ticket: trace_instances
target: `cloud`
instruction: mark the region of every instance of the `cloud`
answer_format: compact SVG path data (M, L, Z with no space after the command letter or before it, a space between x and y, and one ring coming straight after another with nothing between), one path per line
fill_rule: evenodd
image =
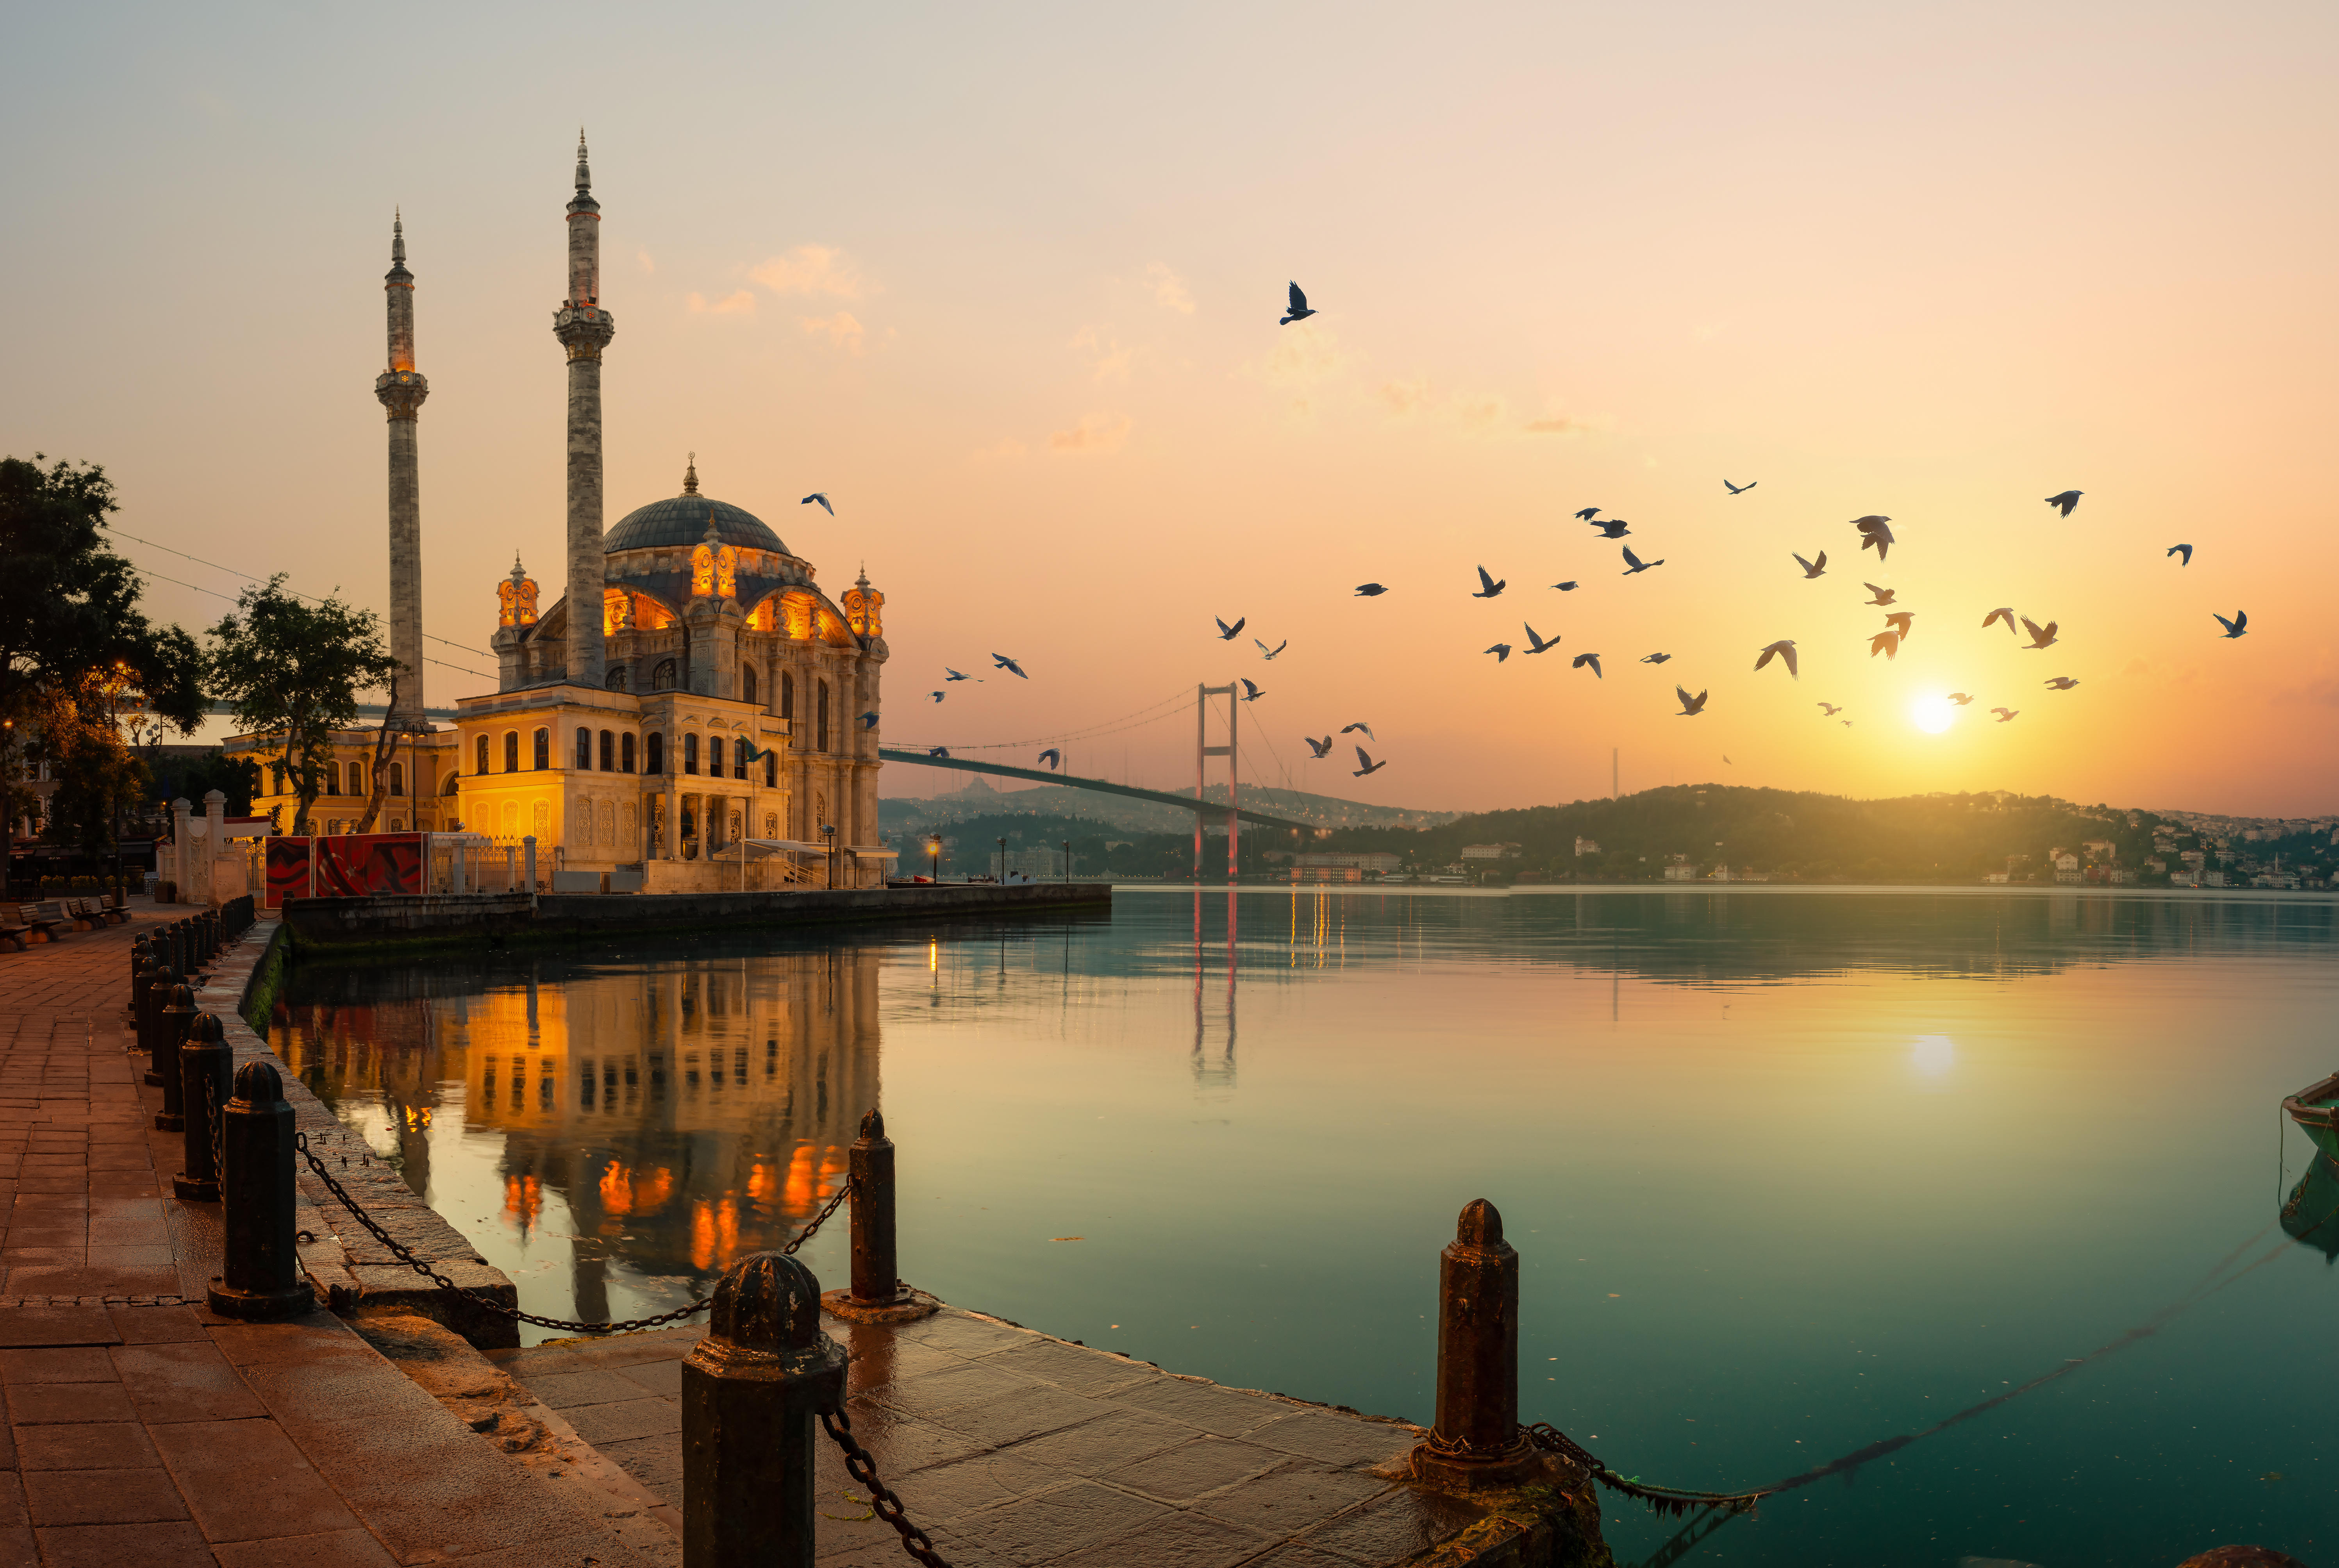
M1071 341L1069 347L1089 352L1092 357L1093 380L1099 383L1127 382L1135 350L1122 346L1093 327L1083 327Z
M1376 389L1376 393L1393 416L1404 417L1433 407L1435 398L1430 384L1425 379L1409 381L1387 381Z
M1583 421L1566 416L1554 416L1531 420L1521 427L1524 432L1543 435L1576 435L1588 432L1592 427Z
M1052 432L1048 439L1051 450L1066 453L1108 454L1119 450L1132 428L1132 419L1125 414L1116 415L1088 414L1071 429Z
M638 249L637 253L637 261L644 273L650 274L656 272L656 263L650 253L645 249Z
M859 300L870 288L854 262L835 247L802 244L750 270L751 279L777 294L827 295L843 300Z
M862 355L864 331L862 324L850 312L839 311L835 316L827 318L810 317L799 319L799 325L808 334L827 336L832 345L854 357Z
M1194 314L1196 307L1184 281L1166 263L1155 262L1147 267L1145 277L1154 294L1155 302L1160 307L1183 314Z
M686 309L693 313L721 314L751 313L755 310L756 300L749 291L741 290L719 301L710 302L700 293L694 291L686 296Z
M1483 396L1466 400L1457 405L1456 417L1466 428L1484 430L1504 418L1507 410L1507 403L1498 396Z
M1317 386L1346 372L1356 359L1343 349L1335 331L1315 322L1281 330L1274 349L1262 360L1245 362L1239 372L1270 385L1303 389Z

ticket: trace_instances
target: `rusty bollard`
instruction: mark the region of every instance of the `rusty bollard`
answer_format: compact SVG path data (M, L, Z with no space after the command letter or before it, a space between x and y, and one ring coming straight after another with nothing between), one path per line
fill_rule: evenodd
M165 1080L163 1069L173 1060L167 1052L175 1050L175 1039L165 1043L165 1013L181 984L181 974L166 963L155 971L147 993L147 1010L142 1042L150 1059L143 1081L150 1086L163 1086Z
M271 1062L253 1060L236 1070L232 1097L222 1109L221 1188L224 1214L223 1275L213 1278L206 1294L211 1311L245 1320L270 1320L302 1316L314 1309L313 1291L300 1274L295 1232L294 1120L291 1108L283 1100L281 1076Z
M182 1171L173 1178L174 1192L181 1199L218 1202L222 1192L214 1159L214 1142L220 1118L231 1097L232 1056L220 1019L207 1012L194 1016L180 1050L184 1142Z
M1538 1475L1544 1466L1517 1421L1519 1255L1503 1238L1501 1217L1493 1205L1483 1198L1469 1203L1460 1213L1456 1238L1441 1254L1436 1421L1431 1433L1411 1453L1415 1478L1466 1492L1520 1485Z
M938 1304L904 1287L899 1279L896 1222L895 1146L885 1135L882 1114L873 1109L864 1115L858 1138L848 1150L848 1170L851 1182L851 1287L824 1293L821 1302L825 1310L844 1319L864 1323L900 1323L922 1318L938 1310Z
M133 1030L131 1049L143 1052L149 1050L153 1007L151 993L156 978L162 971L162 965L152 946L148 945L140 952L133 971L131 1012Z
M163 1107L155 1114L154 1126L159 1130L182 1130L184 1125L183 1091L183 1081L179 1061L180 1047L196 1013L191 988L183 984L173 987L169 1003L161 1010L155 1038L154 1061L163 1092Z
M134 1014L139 996L139 979L141 972L150 957L150 945L148 936L142 934L133 939L130 952L130 961L132 982L132 1007Z
M811 1568L814 1553L814 1489L819 1411L842 1408L846 1356L819 1327L820 1290L811 1271L793 1257L765 1251L742 1259L717 1283L708 1331L684 1361L681 1374L684 1462L684 1568Z

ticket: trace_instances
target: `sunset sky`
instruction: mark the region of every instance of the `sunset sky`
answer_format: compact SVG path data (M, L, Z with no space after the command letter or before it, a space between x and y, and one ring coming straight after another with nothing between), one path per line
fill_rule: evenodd
M1865 795L1998 787L2124 804L2295 816L2339 809L2339 633L2334 633L2334 43L2327 5L1554 5L53 7L18 13L1 74L0 451L102 461L121 488L123 531L239 569L386 605L381 276L400 205L417 286L427 631L484 650L514 550L559 595L565 368L552 332L577 126L589 132L614 340L606 361L608 519L676 491L693 449L705 491L759 514L840 593L862 563L888 597L885 741L1030 763L1041 743L1244 675L1268 693L1244 710L1247 774L1391 805L1473 810L1604 794L1614 745L1625 790L1701 779ZM1075 771L1190 784L1190 705L1170 720L1066 745ZM1390 766L1367 780L1300 744L1362 719ZM1869 657L1869 580L1918 616L1898 661ZM1596 504L1659 568L1634 577L1573 511ZM232 594L236 578L125 539L142 567ZM1980 620L2001 604L2062 629L2039 654ZM224 601L158 581L156 614L208 625ZM1978 699L1939 736L1910 723L1917 700L1955 689ZM924 695L999 651L1031 672ZM1564 639L1553 656L1488 657L1525 623ZM1881 566L1846 522L1887 513L1899 541ZM1797 638L1802 677L1750 667L1762 644ZM964 775L900 767L887 794L959 787ZM433 706L493 683L434 666ZM1288 278L1323 314L1278 327ZM1676 717L1675 681L1712 694L1703 716ZM1470 597L1481 563L1511 586L1493 602ZM1806 582L1789 555L1824 549L1829 575ZM491 657L432 645L433 657L492 673ZM2068 520L2040 498L2085 490Z

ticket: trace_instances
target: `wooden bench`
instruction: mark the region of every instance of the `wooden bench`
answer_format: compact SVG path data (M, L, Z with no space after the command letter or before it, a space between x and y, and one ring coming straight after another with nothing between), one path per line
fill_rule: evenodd
M32 929L23 924L8 922L5 916L0 916L0 942L17 952L25 951Z
M17 905L18 919L23 925L32 932L35 940L44 942L59 941L58 930L69 922L64 917L53 918L42 916L36 904Z
M101 902L95 902L86 900L76 900L64 906L64 912L75 923L76 929L97 929L104 925L125 922L127 919L126 913Z

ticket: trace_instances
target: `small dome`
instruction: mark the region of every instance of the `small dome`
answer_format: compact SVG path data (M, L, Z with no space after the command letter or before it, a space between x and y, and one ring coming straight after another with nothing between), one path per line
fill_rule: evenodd
M658 547L690 547L704 541L711 515L720 542L738 547L788 554L785 545L766 524L743 508L693 493L652 502L627 514L605 534L605 553Z

